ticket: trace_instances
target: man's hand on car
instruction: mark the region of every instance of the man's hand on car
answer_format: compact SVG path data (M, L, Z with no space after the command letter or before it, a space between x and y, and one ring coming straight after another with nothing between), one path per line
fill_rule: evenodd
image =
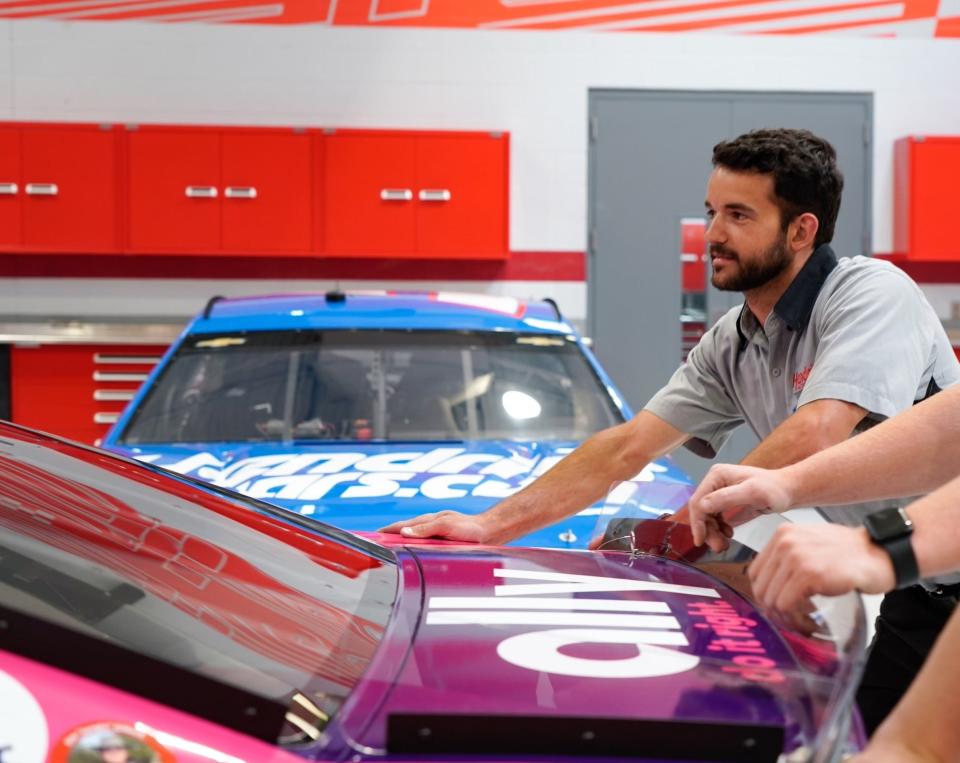
M463 514L455 511L446 510L438 512L424 514L413 518L395 522L380 529L382 533L398 533L404 537L422 539L430 538L475 543L488 543L484 525L479 516Z

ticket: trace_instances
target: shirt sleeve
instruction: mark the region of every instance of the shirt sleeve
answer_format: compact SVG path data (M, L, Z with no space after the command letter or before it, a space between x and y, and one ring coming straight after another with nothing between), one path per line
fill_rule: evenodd
M743 416L729 394L718 370L719 350L723 328L721 321L707 332L690 352L686 362L678 368L667 384L654 395L644 408L692 438L684 445L699 456L713 458L732 433L743 421Z
M891 417L911 406L915 400L930 362L934 325L931 315L932 309L914 283L903 274L891 269L879 268L857 277L849 277L828 295L822 310L816 310L810 328L818 332L818 341L812 370L798 401L798 407L818 399L836 399L852 403L866 409L874 420Z

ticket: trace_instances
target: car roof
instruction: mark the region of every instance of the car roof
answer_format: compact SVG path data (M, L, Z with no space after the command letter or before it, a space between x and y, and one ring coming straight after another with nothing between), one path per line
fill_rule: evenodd
M553 303L548 301L527 301L505 296L433 291L337 291L322 293L283 294L234 298L213 298L190 326L190 333L206 333L251 330L318 329L398 329L508 331L530 333L575 334L574 328L563 318Z

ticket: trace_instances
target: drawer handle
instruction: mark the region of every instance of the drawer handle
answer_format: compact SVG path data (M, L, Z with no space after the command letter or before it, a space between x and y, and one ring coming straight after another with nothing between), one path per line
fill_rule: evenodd
M185 190L185 195L189 198L216 198L218 195L218 189L214 186L187 186Z
M452 197L450 190L446 189L423 189L419 191L418 196L419 200L425 202L449 202Z
M132 400L136 391L112 390L106 390L96 389L93 398L96 401L117 401L126 402Z
M144 382L148 376L148 373L116 372L93 371L93 380L96 382Z
M95 412L93 419L95 424L115 424L119 419L120 413L104 412Z
M52 183L27 183L25 189L27 195L38 196L57 196L59 192L58 184Z
M18 183L0 183L0 195L16 195L19 190Z
M413 194L411 189L394 189L386 188L380 190L380 198L384 201L401 201L405 202L413 200Z
M257 198L258 194L256 187L227 187L225 190L225 195L227 198L246 199L253 199Z

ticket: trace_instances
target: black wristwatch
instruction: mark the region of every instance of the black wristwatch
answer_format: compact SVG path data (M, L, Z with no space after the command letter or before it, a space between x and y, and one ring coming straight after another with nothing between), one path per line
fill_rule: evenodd
M884 549L891 558L895 574L897 588L904 588L916 584L919 580L919 572L917 560L912 546L911 537L913 530L913 524L903 508L895 507L874 512L864 517L864 525L872 541Z

